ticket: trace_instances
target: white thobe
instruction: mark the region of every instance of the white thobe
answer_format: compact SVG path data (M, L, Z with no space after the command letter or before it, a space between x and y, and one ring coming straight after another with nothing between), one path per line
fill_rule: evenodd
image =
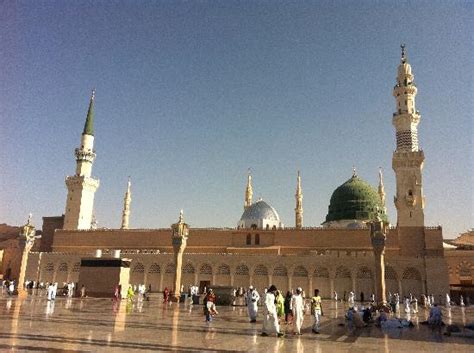
M294 327L294 331L298 334L302 333L301 332L301 328L303 323L304 315L304 306L303 297L299 294L295 294L294 296L293 294L291 301L291 306L293 315Z
M258 293L255 289L253 290L248 292L247 295L246 302L247 300L247 307L248 313L250 320L256 320L258 312L258 302L260 298L260 297Z
M262 331L267 334L279 333L280 331L275 302L275 295L268 291L265 295L264 318Z

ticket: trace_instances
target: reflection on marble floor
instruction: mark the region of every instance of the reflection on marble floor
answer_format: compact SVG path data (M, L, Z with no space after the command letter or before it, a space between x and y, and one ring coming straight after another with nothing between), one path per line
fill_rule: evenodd
M117 302L106 299L74 299L58 298L53 303L40 296L30 296L23 300L13 297L0 297L0 351L16 351L87 352L115 351L140 352L146 351L213 352L241 351L260 352L399 352L403 351L432 352L443 351L474 352L474 338L448 337L419 323L427 319L428 312L423 309L416 315L410 315L416 327L384 331L375 327L352 330L340 325L344 320L344 303L324 302L325 312L322 322L320 335L311 334L312 316L306 315L301 336L292 336L290 327L283 324L282 329L288 332L284 338L260 337L262 324L261 319L255 324L249 324L245 307L219 307L219 315L209 324L205 322L201 305L178 304L162 304L159 298L155 297L150 301L129 303L125 301ZM443 311L445 323L463 324L474 321L474 307L454 307Z

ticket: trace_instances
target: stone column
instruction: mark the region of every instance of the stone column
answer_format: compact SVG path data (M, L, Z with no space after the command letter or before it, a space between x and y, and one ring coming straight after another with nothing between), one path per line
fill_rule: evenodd
M375 220L370 223L370 233L371 241L374 253L375 265L375 289L376 301L379 306L386 305L386 296L385 273L385 264L384 260L385 244L388 224L382 221L377 213Z
M174 253L175 272L174 275L173 295L172 300L179 302L181 285L181 280L182 266L183 254L187 244L187 240L189 232L189 226L184 222L183 211L181 210L179 218L178 223L172 225L172 241Z
M21 228L20 233L20 246L23 248L21 262L19 275L17 288L19 297L24 297L28 294L24 287L26 271L28 262L29 254L32 247L33 247L36 236L36 231L34 226L31 221L32 217L31 212L30 214L27 223Z

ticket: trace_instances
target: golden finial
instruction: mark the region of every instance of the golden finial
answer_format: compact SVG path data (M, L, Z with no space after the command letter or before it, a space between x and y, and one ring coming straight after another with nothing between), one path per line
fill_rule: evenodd
M352 169L353 173L352 176L353 178L358 176L357 175L357 174L355 165L354 164Z
M407 59L406 55L405 44L401 44L401 62L404 63L405 63Z
M96 92L95 88L92 89L91 100L94 100L95 98L95 92Z

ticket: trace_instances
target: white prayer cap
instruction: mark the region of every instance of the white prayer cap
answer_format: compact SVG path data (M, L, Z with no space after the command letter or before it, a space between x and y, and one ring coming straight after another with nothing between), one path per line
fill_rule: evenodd
M254 289L254 288L251 284L249 287L250 290Z

